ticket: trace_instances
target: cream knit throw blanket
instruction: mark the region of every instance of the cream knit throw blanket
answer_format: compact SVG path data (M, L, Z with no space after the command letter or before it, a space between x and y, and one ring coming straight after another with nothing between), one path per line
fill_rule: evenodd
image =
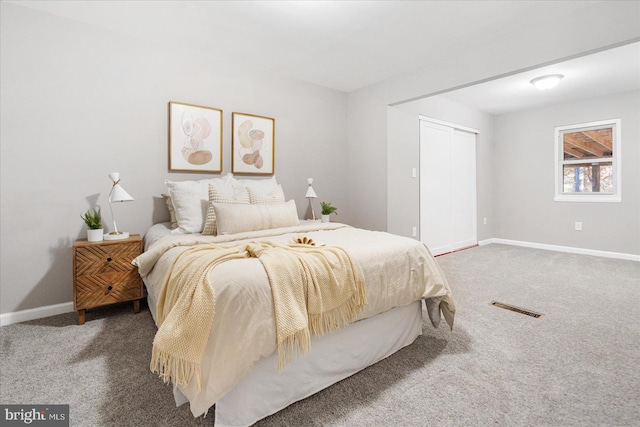
M366 289L361 268L343 248L328 246L317 247L299 244L286 245L269 242L254 242L230 247L213 244L199 245L188 249L178 256L167 273L158 299L157 310L158 331L154 339L150 369L158 374L166 383L170 380L181 386L186 386L195 374L199 391L201 387L201 362L207 343L215 310L215 294L209 282L209 272L219 264L232 259L256 257L261 261L269 279L274 305L279 371L297 355L306 353L309 349L310 335L323 335L355 320L366 303Z

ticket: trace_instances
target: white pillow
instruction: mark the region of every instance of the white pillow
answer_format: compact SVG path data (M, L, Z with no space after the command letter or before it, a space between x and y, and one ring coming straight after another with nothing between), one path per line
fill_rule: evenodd
M239 184L247 188L250 188L264 194L268 193L275 189L278 185L274 174L272 177L265 179L259 179L253 180L245 179L235 180Z
M209 184L212 184L219 188L230 188L233 194L233 178L230 173L220 178L207 179L195 181L165 181L169 191L174 209L179 231L183 233L200 233L203 229L205 221L206 212L209 200Z
M255 204L280 203L285 203L285 196L281 185L277 185L274 189L267 193L264 193L250 187L247 189L249 197L250 203Z
M243 187L236 188L237 191L232 195L228 195L228 193L219 190L217 185L213 184L209 184L209 201L206 213L205 222L202 232L203 235L217 235L216 222L216 217L213 205L215 203L222 203L229 204L240 203L249 204L250 202L248 190Z
M231 234L277 228L295 226L299 225L299 221L296 207L294 199L285 203L271 204L228 204L212 203L215 211L218 235Z

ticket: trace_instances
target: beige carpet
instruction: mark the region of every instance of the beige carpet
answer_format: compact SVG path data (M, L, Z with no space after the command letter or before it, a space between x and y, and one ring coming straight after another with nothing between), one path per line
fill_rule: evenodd
M640 263L506 246L493 244L436 258L447 273L458 307L454 332L444 328L436 330L425 323L424 332L415 343L381 362L256 424L260 426L458 426L462 425L633 426L640 417ZM0 403L70 404L71 426L193 426L212 425L213 419L193 418L186 406L175 408L171 389L148 370L154 327L148 308L135 316L129 304L88 311L86 324L78 327L73 313L1 328ZM537 319L489 305L494 299L545 314Z

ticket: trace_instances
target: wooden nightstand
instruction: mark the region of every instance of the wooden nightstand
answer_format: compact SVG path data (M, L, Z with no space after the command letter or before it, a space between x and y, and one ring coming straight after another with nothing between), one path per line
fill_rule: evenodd
M130 262L143 252L143 241L140 235L131 235L128 239L113 241L89 242L85 239L78 239L73 246L74 309L79 313L79 325L84 325L86 309L122 302L133 301L134 305L134 312L138 314L140 307L140 301L143 297L143 283L136 267Z

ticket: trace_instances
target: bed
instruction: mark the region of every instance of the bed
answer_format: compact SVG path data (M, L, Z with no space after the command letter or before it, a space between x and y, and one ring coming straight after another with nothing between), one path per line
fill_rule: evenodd
M145 235L145 253L135 260L146 286L151 313L158 324L157 306L167 272L179 256L191 248L209 245L224 247L241 246L254 242L287 245L305 238L318 245L344 248L362 269L366 285L366 303L353 322L325 335L311 337L308 352L299 355L282 369L278 369L278 350L276 345L274 310L268 278L263 266L257 258L235 259L217 265L207 276L215 293L215 313L202 358L200 384L194 377L186 384L173 387L176 405L188 403L194 417L214 412L215 426L244 426L249 425L321 390L387 357L415 340L422 332L422 300L426 305L431 323L437 328L441 315L452 328L455 309L448 284L438 265L424 245L414 240L386 233L359 229L344 224L301 221L289 218L285 227L281 223L260 219L262 225L251 230L225 225L225 212L209 191L207 204L202 208L203 222L195 225L195 230L206 229L207 210L216 207L217 234L186 233L174 224L166 223L153 225ZM269 216L269 210L283 209L282 194L267 207L261 206L260 215ZM230 210L235 221L240 211L237 206Z

